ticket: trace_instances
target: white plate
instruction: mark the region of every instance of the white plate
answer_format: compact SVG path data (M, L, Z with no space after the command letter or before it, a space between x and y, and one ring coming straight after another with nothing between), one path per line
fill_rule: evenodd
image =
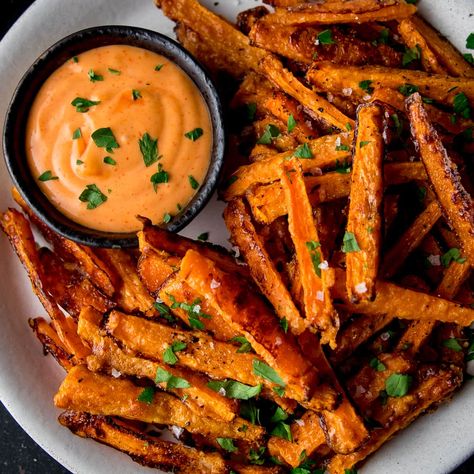
M53 407L52 398L65 374L51 357L43 358L41 346L27 325L27 318L46 314L33 295L25 272L2 234L0 238L0 311L2 323L0 333L0 398L12 415L34 440L63 465L75 473L88 474L143 473L152 471L132 462L127 456L107 447L74 436L55 421L60 412ZM0 42L0 104L1 130L7 105L16 85L29 66L47 47L68 34L87 27L109 24L119 24L146 27L173 37L173 23L164 17L151 0L36 0ZM451 403L443 406L434 414L423 417L372 457L361 471L365 474L388 472L395 474L417 473L446 474L473 453L474 439L474 412L471 405L474 400L474 381L467 384ZM474 3L470 0L420 0L419 5L421 12L459 48L463 50L466 38L473 27ZM194 237L205 231L210 231L211 240L225 245L227 236L221 216L224 207L214 199L193 223L186 228L184 234ZM255 6L260 2L249 0L220 0L218 7L208 0L206 5L232 20L238 11ZM13 204L9 193L11 184L2 159L0 165L0 209Z

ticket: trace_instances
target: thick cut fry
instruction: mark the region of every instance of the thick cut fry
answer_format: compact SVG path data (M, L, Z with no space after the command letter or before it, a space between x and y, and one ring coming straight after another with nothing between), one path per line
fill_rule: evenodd
M445 216L460 240L465 255L470 265L474 267L474 204L471 197L466 191L461 183L461 179L454 164L448 155L436 131L429 120L423 106L422 98L419 94L415 94L407 100L407 112L410 120L412 137L418 148L432 186L437 196L438 201L444 212Z
M344 286L345 274L342 270L336 270L335 284L332 291L334 300L340 300L344 308L355 313L376 315L385 314L391 314L401 319L416 320L435 320L445 322L453 322L462 326L468 326L474 322L474 310L453 302L417 291L401 287L389 282L378 280L376 284L376 297L374 301L355 304L351 303L347 297Z
M442 64L449 72L452 76L461 76L474 78L474 69L462 56L451 43L444 38L432 27L428 24L420 17L416 15L410 18L410 20L425 39L429 46L434 52Z
M137 270L141 280L150 293L155 294L163 284L176 270L179 265L180 259L179 257L170 256L166 257L160 254L151 248L147 248L142 250L138 261Z
M305 330L307 324L300 314L294 303L288 290L265 248L261 237L253 225L244 203L241 199L234 199L228 205L224 213L224 218L234 244L238 246L250 270L252 276L262 292L268 299L273 306L280 319L286 318L293 334L299 334Z
M386 279L394 276L403 265L408 257L421 243L426 236L431 230L441 216L441 209L436 201L432 201L420 215L415 220L407 230L402 235L397 242L386 254L384 258L381 270L381 277Z
M317 372L302 355L293 336L289 333L285 334L278 321L261 298L251 291L237 275L224 272L217 267L212 261L190 249L181 262L180 277L221 313L223 318L245 336L255 350L269 366L276 370L282 380L275 384L288 385L297 400L308 400L314 391L318 380Z
M358 85L363 81L370 80L373 88L385 87L397 90L407 84L416 86L421 94L443 103L452 104L455 96L462 90L470 100L474 102L474 79L466 78L459 78L438 74L432 74L420 71L388 68L377 66L354 67L350 66L342 66L326 63L319 63L308 71L307 78L317 89L337 94L343 87L352 89L354 97L363 100L368 93Z
M180 426L192 433L200 433L206 436L226 437L248 441L258 441L263 434L263 428L246 422L241 417L225 423L196 413L190 409L180 400L164 392L155 392L151 402L140 401L139 398L144 389L125 379L117 379L91 372L85 366L75 366L69 372L54 398L55 405L59 408L76 411L83 411L97 415L119 416L128 419L160 424ZM246 424L248 429L238 431L242 424Z
M411 18L408 18L401 21L398 26L398 31L408 48L415 49L415 48L419 49L421 56L421 62L425 71L440 74L446 74L447 72L445 68L439 63L437 58L425 39L415 25Z
M93 354L87 358L88 369L94 372L101 371L106 371L110 372L114 369L124 375L148 379L155 382L156 373L159 368L166 370L172 375L187 380L191 386L186 388L174 388L169 390L183 400L185 404L198 413L205 409L210 417L227 421L234 419L238 408L235 401L224 397L207 386L208 379L202 375L180 367L173 367L160 363L151 361L125 353L110 337L102 337L99 331L99 325L102 319L102 315L89 307L82 310L79 320L78 330L79 334L90 346ZM166 382L157 383L162 389L166 389Z
M337 331L339 327L339 318L333 307L329 290L332 279L332 271L328 268L315 224L311 207L303 180L302 170L298 160L294 158L282 162L279 176L284 190L286 204L288 209L288 225L292 240L294 244L303 291L303 296L306 319L321 332L321 343L328 343L334 348Z
M59 416L59 422L77 435L86 438L90 438L114 448L127 454L135 461L143 465L181 474L226 474L228 469L220 454L216 453L207 453L176 443L168 442L152 436L148 436L141 432L117 423L110 417L70 411L66 411Z
M346 286L349 299L354 302L373 300L380 257L382 223L381 210L383 193L382 170L382 162L384 154L384 147L382 134L383 122L383 111L378 105L372 105L359 106L357 117L356 134L356 141L353 153L353 162L351 179L350 202L346 231L354 236L359 249L350 249L346 254Z
M344 131L348 125L353 127L354 121L342 113L333 105L325 99L303 85L290 71L285 68L279 60L272 56L268 55L263 58L260 62L260 66L262 74L266 75L272 82L284 92L296 99L314 118L318 118L323 120L328 124Z
M357 1L351 2L340 2L340 7L334 10L330 10L334 4L305 4L295 7L290 10L279 9L274 13L267 15L259 21L272 24L285 25L316 25L354 23L365 23L369 22L399 20L412 16L417 10L415 6L407 4L403 2L388 2L392 4L385 6L381 6L379 2L374 1L370 2L364 1L361 2Z
M239 167L233 176L233 183L224 191L223 196L226 201L244 194L253 185L270 183L276 180L278 175L278 171L282 160L290 158L296 150L291 151L278 154L266 159L247 165ZM342 133L340 134L328 135L308 142L307 144L311 152L312 158L304 159L300 160L304 172L319 168L326 168L336 166L336 160L341 163L351 158L350 147L352 143L353 133ZM340 147L336 150L337 145L343 145Z

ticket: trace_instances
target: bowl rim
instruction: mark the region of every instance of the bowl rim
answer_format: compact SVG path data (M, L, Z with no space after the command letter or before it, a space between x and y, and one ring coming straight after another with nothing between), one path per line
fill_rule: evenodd
M209 167L202 184L191 200L164 228L172 232L177 232L191 222L207 204L217 186L223 163L225 147L224 116L219 94L214 84L206 70L193 55L173 39L159 32L139 27L123 25L104 25L79 30L62 38L46 49L32 64L23 75L15 89L6 111L3 133L3 151L5 163L11 179L21 196L37 217L60 235L78 243L94 247L119 248L132 248L138 246L137 232L123 233L106 232L93 229L80 225L60 212L46 197L40 190L26 163L25 138L26 122L21 120L23 116L27 118L33 101L44 82L58 67L77 54L102 46L121 44L140 47L167 57L176 65L182 69L198 88L207 106L212 126L213 140ZM37 76L45 76L38 81Z

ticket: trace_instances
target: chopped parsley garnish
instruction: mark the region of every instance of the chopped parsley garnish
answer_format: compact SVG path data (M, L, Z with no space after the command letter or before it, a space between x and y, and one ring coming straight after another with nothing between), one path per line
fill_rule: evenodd
M414 93L419 91L419 87L415 85L407 83L399 87L398 91L404 95L404 96L408 96Z
M99 101L94 101L79 97L76 97L71 103L72 106L76 107L76 111L82 113L88 112L90 107L93 106L97 105L101 102Z
M463 56L466 61L471 64L474 65L474 57L472 53L464 53Z
M80 202L87 202L87 209L94 209L98 207L107 201L107 196L102 193L98 187L94 184L89 184L91 185L86 185L86 187L79 197Z
M293 115L291 114L290 114L287 121L287 129L288 133L291 133L294 129L296 125L296 120L295 120Z
M121 71L111 68L108 68L109 73L110 73L114 75L120 75L121 73Z
M352 130L352 126L349 122L347 124L346 122L345 128L346 126L346 130L350 131Z
M271 145L273 139L278 137L279 135L280 137L280 131L277 126L276 126L272 124L268 124L265 128L264 132L261 137L257 140L257 144Z
M104 156L103 162L106 164L114 166L116 165L116 161L112 158L110 156L106 156L105 158Z
M164 170L160 162L158 165L158 169L157 173L154 173L150 178L150 180L153 185L155 192L157 192L157 190L158 184L167 183L169 182L169 173Z
M164 66L164 64L159 64L155 66L154 70L156 71L160 71Z
M204 232L199 235L198 234L197 240L203 241L204 242L208 240L209 238L209 232Z
M413 62L413 61L417 61L421 59L421 49L419 45L417 45L413 48L407 48L402 58L402 66L404 67Z
M180 389L187 388L191 387L190 383L186 380L182 378L174 376L167 371L159 367L156 372L155 381L157 383L166 383L166 389Z
M263 447L259 447L257 450L253 449L254 448L250 449L248 458L250 463L256 465L263 465L265 461L264 456L266 449L266 447L262 446Z
M341 174L347 174L351 172L351 163L346 159L345 158L343 162L338 162L340 161L336 159L335 171Z
M278 422L287 420L288 416L288 415L281 407L277 407L275 412L272 416L270 420L273 423L278 423Z
M110 127L106 127L104 128L100 128L93 132L91 136L93 140L97 147L104 147L108 153L113 153L113 149L119 148L119 145Z
M405 396L408 392L412 383L413 378L409 375L405 374L393 373L386 379L385 384L385 389L388 396L395 397L401 397Z
M164 303L156 302L153 305L155 309L159 312L161 317L162 317L171 323L175 323L175 318L171 315L169 309Z
M464 118L468 120L471 116L471 109L469 101L465 93L461 92L454 97L453 104L454 112Z
M186 138L190 139L191 141L195 141L199 139L203 134L203 129L198 127L184 134Z
M77 63L79 62L77 61L79 61L77 56L73 56L72 58L72 62Z
M230 438L225 438L217 437L216 440L219 445L226 451L232 453L237 451L237 447L234 444L233 440Z
M147 387L142 390L142 392L138 395L137 399L138 401L143 402L147 404L151 404L153 401L155 390L153 387Z
M81 160L79 159L78 159L76 161L76 165L81 165L85 163Z
M72 135L72 139L77 139L82 137L81 129L79 128L75 129Z
M175 365L178 361L178 357L174 354L177 352L182 351L186 349L187 345L186 343L179 341L177 341L172 343L172 345L167 347L163 354L163 360L166 364L171 365Z
M474 33L470 33L466 40L466 48L470 49L474 49Z
M162 156L158 156L158 139L153 139L146 131L139 140L139 147L146 167L150 166L159 160Z
M387 368L386 367L377 357L375 357L371 359L369 363L370 367L379 372L383 371Z
M349 253L359 251L361 250L355 237L354 233L346 231L344 235L343 240L342 251L345 253Z
M236 336L229 340L241 344L240 346L236 352L239 353L247 353L252 351L252 347L249 341L243 336Z
M286 318L287 317L283 317L279 322L280 327L283 329L284 333L287 333L288 331L288 322Z
M190 184L192 188L193 189L195 190L199 188L199 182L191 175L189 175L188 178Z
M179 308L187 312L190 326L195 329L204 330L204 325L200 319L201 318L207 319L211 319L211 316L201 311L201 299L198 298L194 300L192 304L190 304L183 302L178 302L174 296L168 293L167 295L172 302L171 309L175 309Z
M220 393L224 396L228 398L238 399L243 400L248 400L260 394L262 387L262 383L255 386L250 386L236 381L230 380L224 380L222 381L212 381L208 382L207 386L212 390ZM254 420L251 422L255 424Z
M52 180L56 180L60 179L56 176L53 176L51 170L48 170L44 172L38 177L38 180L44 182Z
M104 79L102 75L99 75L95 73L91 68L88 72L88 75L91 82L103 81Z
M224 188L225 189L229 187L238 180L238 177L234 175L235 176L232 176L225 182L223 186Z
M395 114L391 114L390 117L392 120L396 130L397 135L400 136L403 130L403 126L402 122L399 117L398 114L394 113Z
M141 93L140 91L136 89L132 89L132 97L134 101L142 97Z
M256 103L253 102L251 103L246 104L245 109L246 107L246 117L248 121L249 122L253 122L253 121L255 118L257 107Z
M319 267L321 263L321 255L318 249L320 247L320 243L312 240L305 243L306 246L310 255L313 266L313 268L316 274L320 279L321 277L321 268Z
M271 432L271 435L274 436L279 437L291 442L293 441L291 431L290 425L286 423L282 422L279 422Z
M313 155L311 149L308 144L309 143L305 143L298 146L292 156L302 159L309 159L313 158Z
M350 146L345 144L339 144L341 145L337 145L335 148L336 151L350 151Z
M426 197L427 191L428 190L424 187L421 186L417 187L416 192L417 197L420 202L423 202Z
M462 347L459 342L457 338L453 337L443 340L442 344L443 346L448 348L456 352L460 352L462 351Z
M276 393L279 397L284 397L285 395L285 389L282 387L278 386L274 386L273 388L272 386L272 391Z
M359 144L359 148L362 148L367 145L371 143L370 141L361 141Z
M389 39L389 35L390 33L389 29L385 28L384 28L380 31L380 35L378 41L381 44L387 44Z
M265 363L257 359L253 359L253 370L254 374L274 383L283 387L285 386L285 383L278 373L271 367Z
M364 80L360 82L359 83L359 88L365 91L369 94L372 94L374 90L374 89L371 85L373 81L371 80Z
M163 223L168 223L170 222L172 217L169 213L165 213L163 216Z
M448 267L452 260L460 264L462 264L466 261L466 257L461 257L461 253L459 249L457 248L451 248L445 253L440 257L441 264L445 267Z
M331 30L327 29L318 34L317 38L319 42L319 44L324 45L336 44L332 37L332 33Z

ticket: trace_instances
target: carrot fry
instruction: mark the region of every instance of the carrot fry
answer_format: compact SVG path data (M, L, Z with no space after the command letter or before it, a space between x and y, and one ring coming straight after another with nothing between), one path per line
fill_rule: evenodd
M321 342L335 346L335 339L339 324L338 316L333 307L329 290L332 278L325 259L316 227L314 223L312 209L308 199L303 179L301 167L297 159L293 158L282 162L280 174L280 179L284 190L288 214L288 221L289 229L295 248L297 261L303 288L303 294L306 319L317 327L321 333ZM325 263L327 267L321 268Z
M460 177L452 161L428 118L423 106L422 98L419 94L415 94L407 100L407 112L410 120L413 139L416 143L438 201L448 221L460 240L465 255L470 265L474 267L474 205L471 197L462 186Z
M346 286L349 299L354 302L373 300L375 290L375 281L377 277L381 242L381 209L383 192L382 171L382 162L384 150L382 131L383 110L376 105L359 106L357 117L355 149L353 151L353 163L351 179L350 202L346 232L353 235L360 249L351 249L346 254Z

